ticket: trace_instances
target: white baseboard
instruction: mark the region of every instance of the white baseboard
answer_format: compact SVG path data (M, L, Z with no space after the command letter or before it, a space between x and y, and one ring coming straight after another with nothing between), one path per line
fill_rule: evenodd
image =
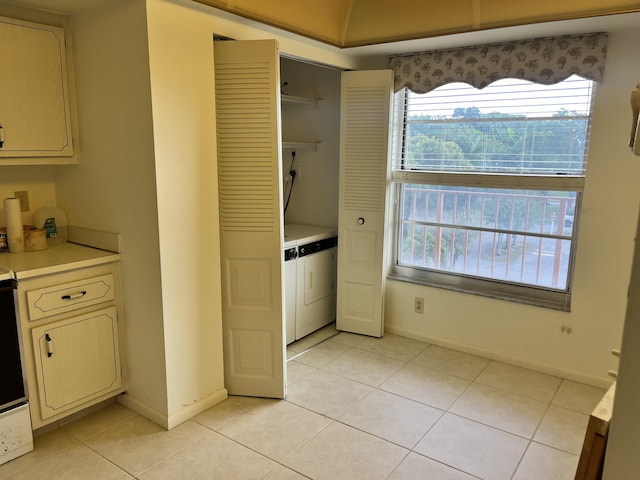
M175 427L223 401L229 396L227 390L223 388L193 404L188 406L173 414L167 416L149 406L126 393L118 396L118 402L143 416L166 429L169 430Z
M385 332L398 335L455 350L514 365L582 383L603 388L609 388L614 380L604 377L598 377L584 374L570 370L524 361L521 359L512 357L494 352L452 342L438 338L427 336L390 325L385 325Z

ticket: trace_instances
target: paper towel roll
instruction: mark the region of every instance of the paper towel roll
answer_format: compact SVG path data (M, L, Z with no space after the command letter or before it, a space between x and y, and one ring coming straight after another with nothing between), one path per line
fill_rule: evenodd
M15 253L20 253L25 251L24 239L20 202L18 198L4 198L4 206L7 234L7 240L10 252Z

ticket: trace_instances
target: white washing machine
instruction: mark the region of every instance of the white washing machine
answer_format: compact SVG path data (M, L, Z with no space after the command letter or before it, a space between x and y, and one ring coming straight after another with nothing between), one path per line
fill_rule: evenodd
M285 229L284 256L285 314L287 345L334 321L336 312L337 241L337 230L333 228L291 224L286 224Z

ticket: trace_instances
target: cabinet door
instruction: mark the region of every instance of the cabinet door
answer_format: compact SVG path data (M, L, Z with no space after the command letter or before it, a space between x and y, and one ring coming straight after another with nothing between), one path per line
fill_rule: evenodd
M346 72L342 73L339 210L337 329L377 337L383 335L384 265L386 246L385 220L388 201L390 108L392 98L393 74L391 70Z
M318 253L307 256L300 260L300 264L304 266L304 304L307 306L330 296L335 292L334 263L335 249L329 249Z
M43 419L53 416L106 393L119 389L122 383L119 357L116 310L114 306L109 308L32 329L32 333L41 413Z
M73 156L73 149L67 86L64 31L60 28L26 22L0 17L0 121L4 142L0 150L0 157Z

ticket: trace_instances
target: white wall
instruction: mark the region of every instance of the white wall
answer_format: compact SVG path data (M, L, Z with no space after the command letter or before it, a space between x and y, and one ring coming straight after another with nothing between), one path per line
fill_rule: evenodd
M638 187L640 163L629 151L627 145L631 114L629 104L629 93L640 73L636 46L640 43L640 26L633 29L611 32L604 83L597 88L588 167L580 226L571 313L568 313L395 281L387 281L385 320L386 330L509 361L596 384L608 384L607 370L616 368L616 361L610 354L610 349L619 347L624 317L640 191ZM413 312L414 296L425 297L425 313L421 315ZM571 327L572 334L562 333L561 326Z
M221 290L218 224L217 179L213 74L213 31L207 19L195 10L181 8L169 2L151 1L147 5L155 152L155 161L162 279L164 328L166 351L169 414L174 415L187 406L203 401L214 404L227 397L219 398L220 391L224 391L222 353Z
M640 417L637 412L640 401L640 351L639 344L640 338L640 252L638 240L640 236L640 221L636 237L636 247L629 293L629 303L627 310L619 367L619 371L615 394L613 414L610 427L605 460L603 479L608 480L635 480L640 470L640 457L637 453L640 442Z
M51 167L30 167L24 166L3 166L0 178L0 200L6 198L14 196L14 192L19 191L28 191L29 199L30 210L22 213L23 224L28 225L33 225L33 215L36 210L44 205L45 201L51 201L56 202L56 193L52 169ZM0 202L0 226L6 226L4 211Z
M124 322L126 343L124 347L128 395L156 417L167 417L167 398L162 300L153 144L145 10L143 1L116 0L103 7L74 15L71 20L79 125L80 165L56 168L55 179L59 206L67 212L69 221L77 225L120 233L122 237L122 275L124 306Z
M317 151L309 149L296 149L295 169L297 173L291 198L284 223L291 223L333 227L337 228L338 214L338 193L340 122L340 71L284 58L281 62L281 82L289 82L282 90L290 95L321 99L317 108L304 104L282 103L282 123L283 139L290 141L300 141L321 142L320 147ZM291 150L285 149L283 153L283 175L287 176L291 163Z

